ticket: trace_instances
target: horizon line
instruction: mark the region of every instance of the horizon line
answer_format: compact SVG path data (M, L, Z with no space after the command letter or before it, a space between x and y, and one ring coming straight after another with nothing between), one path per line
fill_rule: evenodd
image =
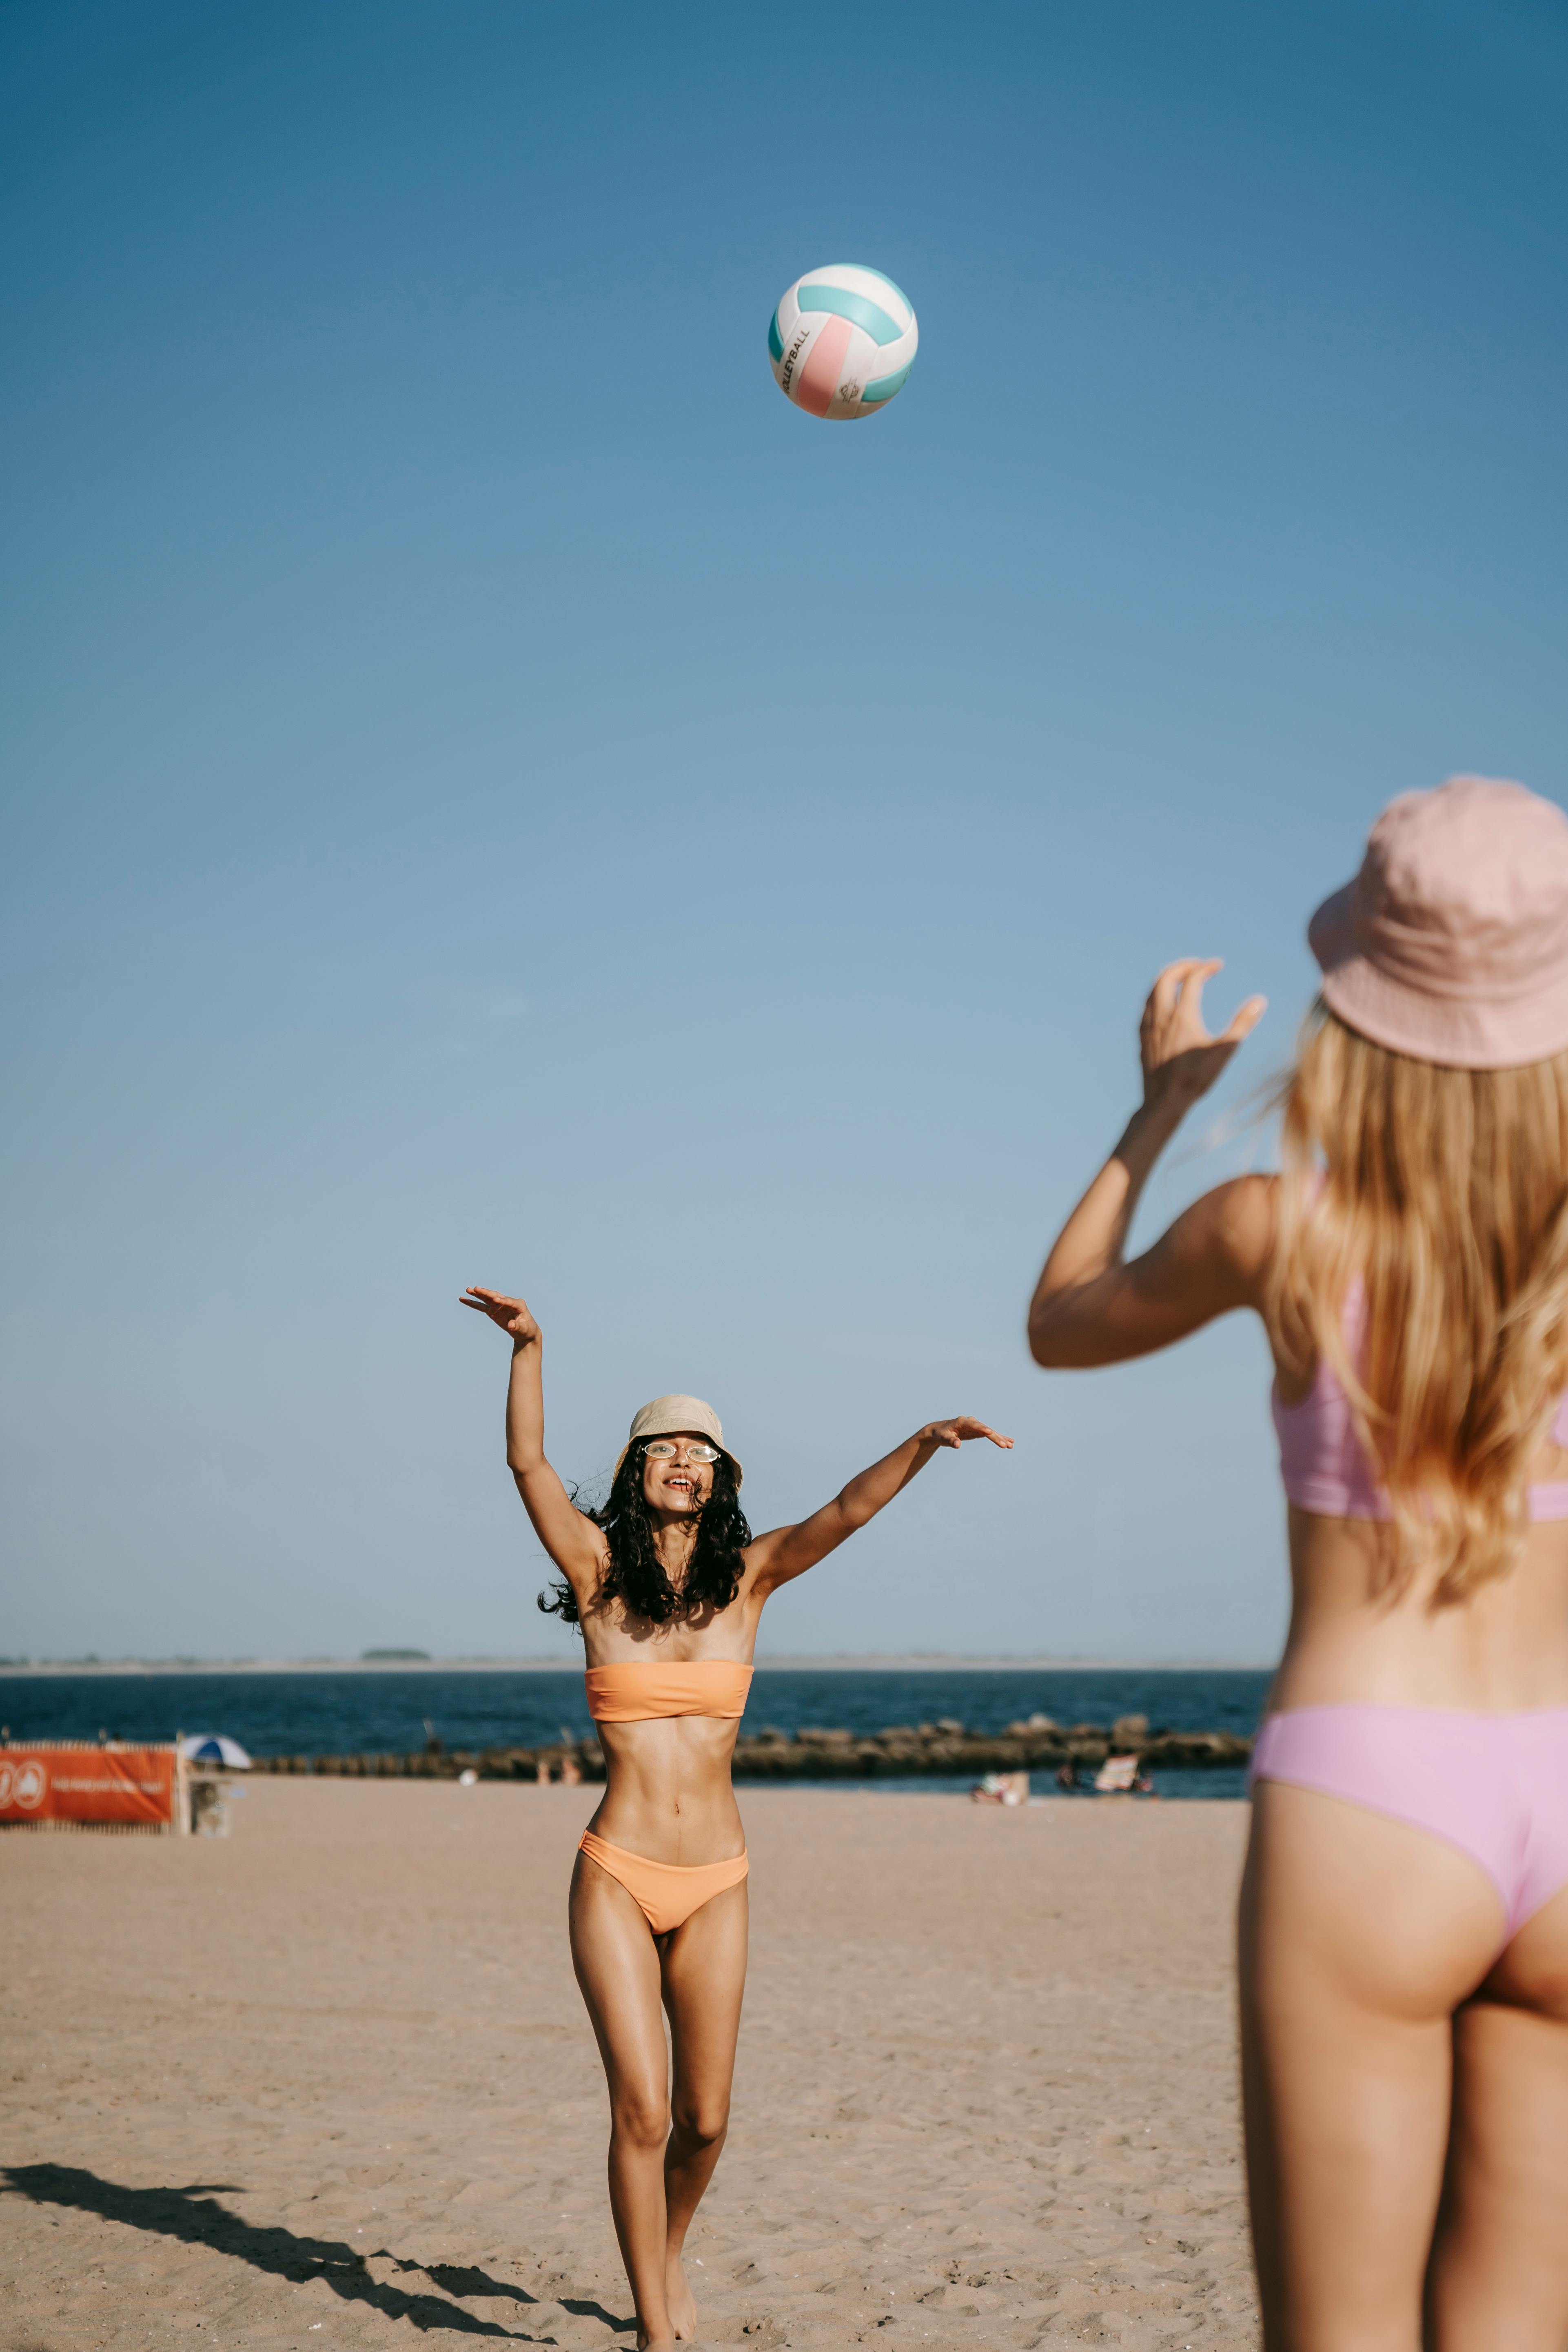
M429 1654L279 1657L102 1657L90 1654L70 1658L0 1658L0 1676L61 1674L343 1673L365 1674L458 1672L578 1673L580 1659L552 1655ZM905 1653L784 1653L759 1654L754 1662L759 1671L1138 1672L1268 1672L1279 1661L1207 1655L1157 1658L1106 1656L1102 1654L967 1654L921 1651Z

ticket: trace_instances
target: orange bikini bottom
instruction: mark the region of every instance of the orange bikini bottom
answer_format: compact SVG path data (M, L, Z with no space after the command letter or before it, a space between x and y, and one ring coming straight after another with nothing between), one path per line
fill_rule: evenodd
M605 1842L589 1829L581 1836L580 1850L625 1887L642 1910L656 1937L674 1931L713 1897L744 1882L750 1864L746 1853L710 1864L687 1866L663 1864L631 1853Z

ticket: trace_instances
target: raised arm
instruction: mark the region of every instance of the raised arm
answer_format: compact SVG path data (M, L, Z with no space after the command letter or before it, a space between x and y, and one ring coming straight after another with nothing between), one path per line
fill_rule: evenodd
M1035 1361L1047 1368L1084 1368L1122 1360L1163 1348L1232 1307L1260 1305L1273 1228L1272 1183L1264 1177L1246 1177L1216 1188L1186 1211L1149 1250L1128 1265L1122 1255L1137 1203L1160 1153L1191 1105L1208 1090L1266 1008L1262 997L1247 1000L1217 1039L1204 1027L1201 999L1204 983L1220 967L1218 961L1188 959L1163 970L1145 1005L1140 1034L1144 1097L1110 1157L1067 1221L1046 1262L1028 1312L1028 1340Z
M889 1504L943 1446L956 1448L970 1440L984 1439L1006 1451L1014 1443L971 1416L930 1423L886 1456L851 1479L836 1497L801 1523L776 1528L754 1540L746 1552L748 1589L758 1600L811 1568Z
M578 1511L544 1453L541 1328L524 1302L475 1285L462 1297L461 1304L484 1315L511 1338L513 1346L506 1412L507 1461L539 1540L580 1599L591 1596L599 1578L605 1549L598 1529Z

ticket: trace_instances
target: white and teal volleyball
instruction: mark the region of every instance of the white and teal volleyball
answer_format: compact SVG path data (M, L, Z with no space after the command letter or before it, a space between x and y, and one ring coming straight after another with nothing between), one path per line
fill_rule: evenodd
M900 289L882 273L862 265L835 265L807 272L786 290L773 314L767 339L774 380L793 404L816 416L835 420L852 420L879 413L905 384L916 355L919 331L913 308Z

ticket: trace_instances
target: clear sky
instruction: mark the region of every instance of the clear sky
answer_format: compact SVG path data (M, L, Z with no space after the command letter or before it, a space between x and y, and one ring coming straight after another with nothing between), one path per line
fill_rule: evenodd
M1260 988L1272 1003L1216 1117L1281 1065L1313 986L1301 929L1391 794L1473 767L1567 798L1568 17L1536 0L1258 7L1247 0L681 7L11 0L0 15L5 495L0 573L5 822L4 1650L15 1654L569 1652L531 1605L542 1567L500 1455L506 1342L456 1306L469 1280L524 1290L544 1326L552 1454L571 1477L604 1471L643 1399L673 1387L710 1396L742 1456L756 1524L798 1515L930 1414L972 1409L1014 1432L1016 1452L941 1459L881 1523L773 1605L765 1648L1267 1659L1283 1626L1282 1532L1258 1330L1226 1324L1152 1364L1073 1381L1028 1366L1021 1320L1045 1242L1134 1099L1134 1024L1154 968L1182 951L1226 956L1215 1011ZM771 306L802 270L860 259L907 289L922 328L913 377L882 416L830 425L786 406L764 353ZM1208 1125L1154 1188L1152 1217L1268 1143Z

